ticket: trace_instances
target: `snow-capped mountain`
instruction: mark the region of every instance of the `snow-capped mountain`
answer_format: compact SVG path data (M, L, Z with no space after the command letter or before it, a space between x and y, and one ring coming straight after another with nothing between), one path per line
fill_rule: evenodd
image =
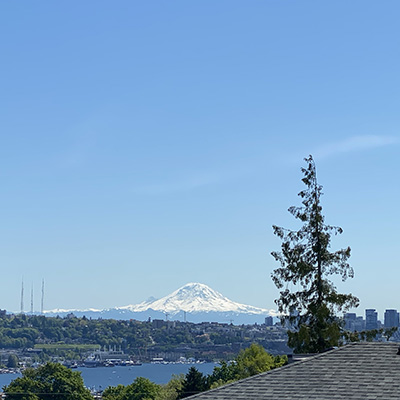
M160 299L149 302L143 302L137 305L133 305L124 307L120 307L120 309L126 309L133 312L142 312L151 309L157 311L166 312L173 316L182 311L189 313L210 312L235 312L253 314L269 314L268 310L237 303L225 297L220 293L212 289L207 285L199 283L188 283L170 294Z
M132 319L145 320L150 318L164 319L167 315L169 319L180 320L186 320L190 322L227 322L232 321L236 324L249 323L260 323L264 322L265 317L271 315L276 316L275 310L269 310L237 303L225 297L220 293L201 283L188 283L170 294L160 299L151 299L136 305L131 305L102 310L91 309L85 310L63 310L59 309L46 311L46 315L58 315L62 316L72 312L77 316L85 315L86 317L99 318Z

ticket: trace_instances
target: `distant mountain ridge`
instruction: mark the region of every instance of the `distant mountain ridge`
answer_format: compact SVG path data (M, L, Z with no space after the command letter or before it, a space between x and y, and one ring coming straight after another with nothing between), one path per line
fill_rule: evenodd
M162 319L166 318L183 321L185 319L189 322L233 322L236 324L259 323L263 323L266 316L276 316L275 310L269 310L242 304L233 301L227 298L220 293L201 283L188 283L170 294L160 299L150 299L139 304L112 308L101 310L96 309L74 310L57 309L53 310L45 311L45 315L52 316L58 315L63 316L72 313L77 316L84 316L94 318L102 318L147 320L148 318L157 319Z

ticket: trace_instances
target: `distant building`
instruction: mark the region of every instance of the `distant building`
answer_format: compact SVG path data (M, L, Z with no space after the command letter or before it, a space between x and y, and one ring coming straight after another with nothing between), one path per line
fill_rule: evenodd
M268 326L273 326L273 317L271 316L269 316L265 318L265 325Z
M365 330L365 321L362 316L357 316L357 317L354 323L354 331L360 332Z
M344 316L344 329L350 331L355 331L359 332L365 330L365 321L362 316L358 316L354 313L345 313Z
M365 322L365 329L367 330L371 330L378 329L378 314L375 309L366 309L365 312L365 317L366 315Z
M355 322L357 318L357 317L356 313L347 313L345 314L344 315L344 320L345 324L344 327L346 330L353 331L355 330L354 327Z
M384 318L384 327L387 328L398 327L399 325L399 313L394 309L388 309L385 311Z
M160 329L167 324L165 322L164 320L157 319L153 319L152 324L152 326L156 329Z

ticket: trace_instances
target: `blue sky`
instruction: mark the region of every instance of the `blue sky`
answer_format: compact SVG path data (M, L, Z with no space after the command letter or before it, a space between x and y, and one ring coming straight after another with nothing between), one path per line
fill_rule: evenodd
M235 301L272 309L278 293L269 276L277 265L269 254L281 245L272 233L272 223L294 229L298 226L286 209L300 203L297 194L302 188L300 170L305 156L313 153L324 190L323 205L327 223L343 227L343 235L332 242L332 249L351 245L355 278L338 287L361 298L360 314L368 308L400 308L397 292L400 273L398 256L400 136L399 91L399 3L395 1L216 1L88 1L3 2L0 6L1 93L0 98L0 211L0 261L2 276L0 308L19 310L21 278L25 279L25 310L29 310L31 284L35 292L35 309L39 309L41 278L46 280L45 308L99 308L138 303L152 295L160 298L188 282L204 282Z

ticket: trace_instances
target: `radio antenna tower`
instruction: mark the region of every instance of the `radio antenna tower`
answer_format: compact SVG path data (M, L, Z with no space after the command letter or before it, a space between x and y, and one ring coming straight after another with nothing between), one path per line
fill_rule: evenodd
M41 314L45 313L44 312L44 295L45 283L44 279L42 279L42 283L41 300Z
M21 293L21 314L25 313L24 312L24 282L22 278Z
M32 316L34 312L34 292L33 283L32 281L31 290L31 307L30 312Z

